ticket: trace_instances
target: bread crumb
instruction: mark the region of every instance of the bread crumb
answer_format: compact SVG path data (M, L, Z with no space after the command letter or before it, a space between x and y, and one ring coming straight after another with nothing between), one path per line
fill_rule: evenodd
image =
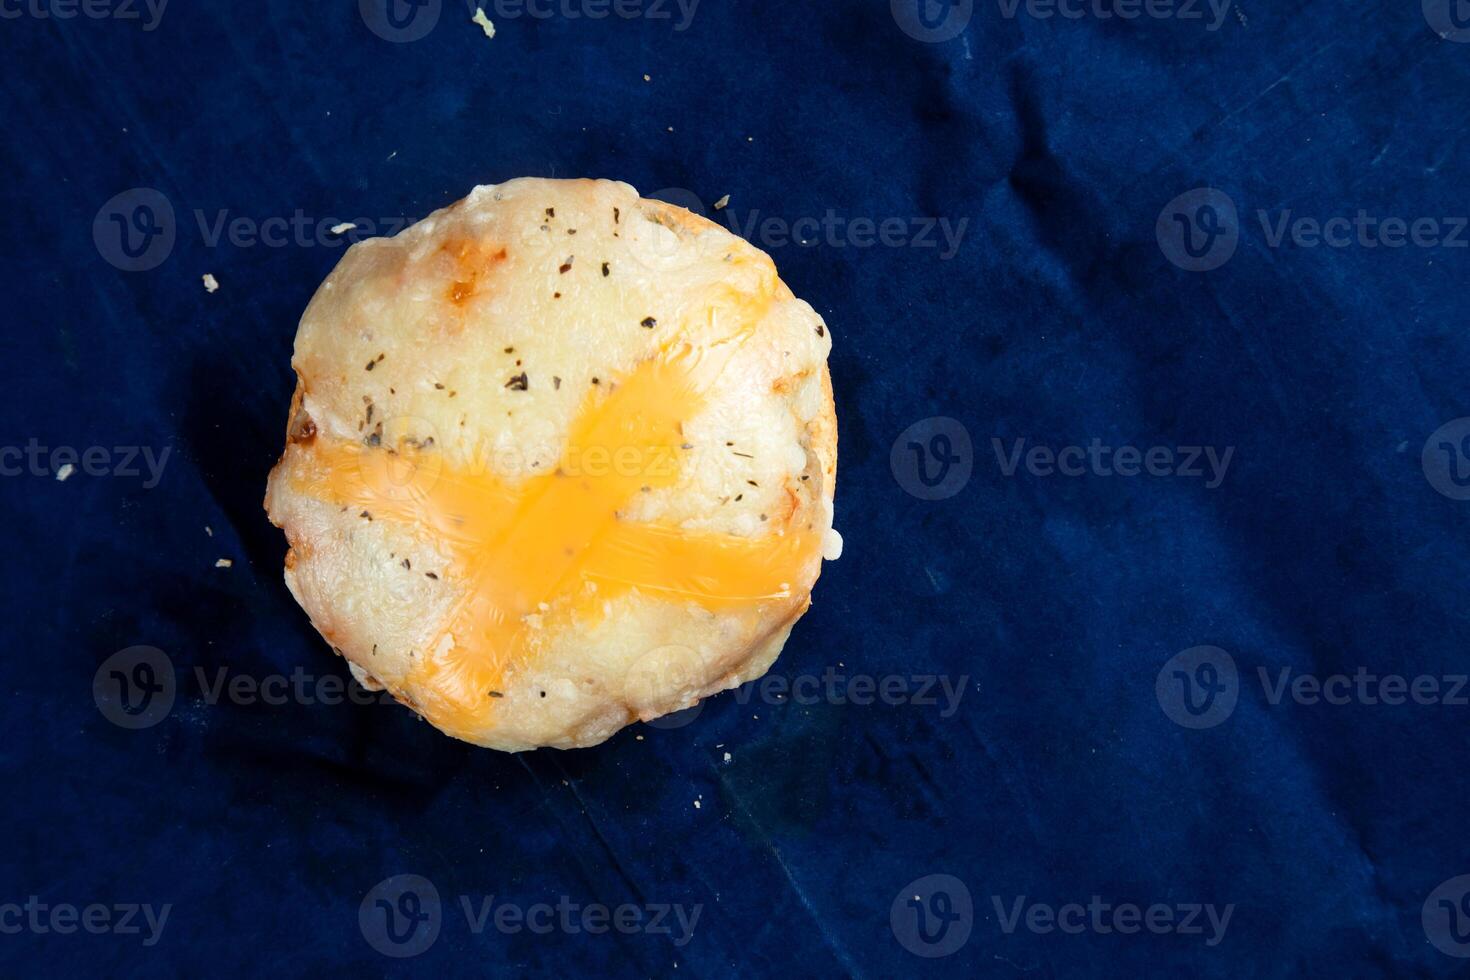
M701 802L698 798L693 801L694 809L701 809Z
M724 208L728 205L730 198L730 194L726 194L715 202L713 206L715 210L720 210Z
M478 7L471 19L472 23L480 26L488 39L493 39L496 33L494 25L488 18L483 9Z
M202 279L203 285L207 293L212 294L218 290L219 284L216 278L211 274L203 274Z
M233 565L233 560L226 558L221 558L216 561L215 566L217 568L231 568Z
M839 559L843 552L844 543L840 533L833 528L826 531L823 541L823 559L827 561L835 561Z
M644 74L642 79L646 82L650 82L652 77L648 74Z
M358 227L355 223L349 222L342 222L330 228L330 233L334 235L341 235L348 231L356 229Z
M728 764L732 761L732 755L728 751L723 754L723 761Z
M55 478L58 482L63 482L69 478L75 470L74 464L67 463L56 469Z

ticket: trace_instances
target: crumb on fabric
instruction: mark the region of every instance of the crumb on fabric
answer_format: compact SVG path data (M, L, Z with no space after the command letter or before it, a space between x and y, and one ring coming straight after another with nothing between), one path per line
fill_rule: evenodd
M226 558L220 558L215 563L215 568L231 568L233 565L233 560Z
M481 27L487 39L494 39L496 32L495 27L489 19L482 8L477 8L471 19L471 22Z
M349 222L345 222L334 225L330 229L330 233L334 235L341 235L358 227L355 223Z
M63 482L69 478L75 470L74 464L66 463L59 467L55 474L55 479L59 482Z
M729 204L730 198L730 194L725 194L713 204L714 209L718 210L722 210Z
M214 294L219 288L219 283L214 275L205 273L202 277L203 285L207 293Z

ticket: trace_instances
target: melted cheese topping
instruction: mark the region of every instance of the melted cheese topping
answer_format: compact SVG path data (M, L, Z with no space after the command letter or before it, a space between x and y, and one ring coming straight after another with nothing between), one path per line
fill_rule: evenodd
M717 292L704 327L718 329L719 315L734 303L741 327L733 337L696 347L682 329L659 352L616 383L593 392L578 415L556 471L513 484L494 473L452 470L431 446L367 446L317 439L308 450L309 467L298 483L309 494L414 528L451 562L441 577L466 583L463 594L412 669L408 685L421 696L416 708L438 727L461 736L481 728L512 673L535 661L539 634L554 620L563 623L601 615L605 600L635 590L718 610L757 609L761 604L801 598L823 545L819 533L800 529L747 538L624 522L618 512L636 493L677 485L688 456L681 424L700 410L732 354L750 335L759 319L746 297Z

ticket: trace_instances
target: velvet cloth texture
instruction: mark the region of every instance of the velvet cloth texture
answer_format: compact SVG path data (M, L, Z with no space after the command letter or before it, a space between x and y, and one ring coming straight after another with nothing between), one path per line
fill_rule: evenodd
M3 353L5 617L0 973L34 975L825 976L1446 976L1464 974L1467 943L1466 709L1449 695L1467 665L1470 378L1465 232L1470 66L1463 3L921 1L488 4L489 39L462 2L53 4L3 4ZM628 729L595 750L503 755L452 742L397 705L352 703L344 670L282 585L283 536L266 522L260 498L285 434L295 322L348 240L392 232L484 184L522 176L608 176L699 210L771 252L786 282L828 320L841 439L836 525L847 539L767 684L716 697L691 718Z

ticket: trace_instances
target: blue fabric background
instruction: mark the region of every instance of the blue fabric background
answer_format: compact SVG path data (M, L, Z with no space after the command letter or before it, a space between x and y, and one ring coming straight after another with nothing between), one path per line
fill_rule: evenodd
M3 444L172 448L162 479L23 473L0 480L5 536L0 902L173 904L163 936L0 934L0 971L9 976L309 975L888 976L1454 976L1466 967L1428 942L1420 908L1439 883L1468 872L1465 706L1270 703L1256 670L1445 676L1466 671L1466 503L1436 492L1419 459L1431 432L1470 412L1464 249L1272 246L1255 215L1447 217L1467 214L1470 46L1436 36L1418 2L1236 2L1223 22L1008 16L997 0L925 9L969 22L947 41L913 37L915 2L701 2L692 20L505 17L488 41L455 0L424 38L395 44L373 34L355 3L176 1L151 31L135 20L41 17L7 0L0 35L3 82ZM208 703L193 673L346 675L282 586L283 538L261 511L265 477L283 442L294 325L341 244L211 244L197 218L418 218L483 184L521 176L604 176L732 203L714 218L968 219L960 249L758 241L830 325L842 447L837 516L848 552L827 570L775 673L966 678L961 705L778 703L723 694L683 728L634 726L595 750L505 756L452 742L398 707ZM456 903L491 894L499 901L702 905L695 936L472 933ZM1004 475L991 440L1032 444L1235 447L1227 478ZM1234 903L1223 942L1198 935L1005 931L993 901L1061 903ZM165 651L179 678L169 716L139 732L111 725L93 700L93 674L115 652L142 643ZM411 960L380 956L358 925L364 895L399 873L426 876L445 903L437 942ZM1154 225L1171 198L1213 186L1239 206L1239 249L1216 270L1186 272L1165 259ZM1203 644L1228 650L1239 670L1237 707L1220 725L1195 731L1170 721L1154 685L1169 658ZM953 874L971 893L968 941L950 956L923 959L907 951L889 910L917 878ZM944 500L912 496L889 454L905 428L934 416L953 417L971 438L969 482ZM109 263L99 208L132 188L155 188L174 208L176 243L156 269L127 273Z

